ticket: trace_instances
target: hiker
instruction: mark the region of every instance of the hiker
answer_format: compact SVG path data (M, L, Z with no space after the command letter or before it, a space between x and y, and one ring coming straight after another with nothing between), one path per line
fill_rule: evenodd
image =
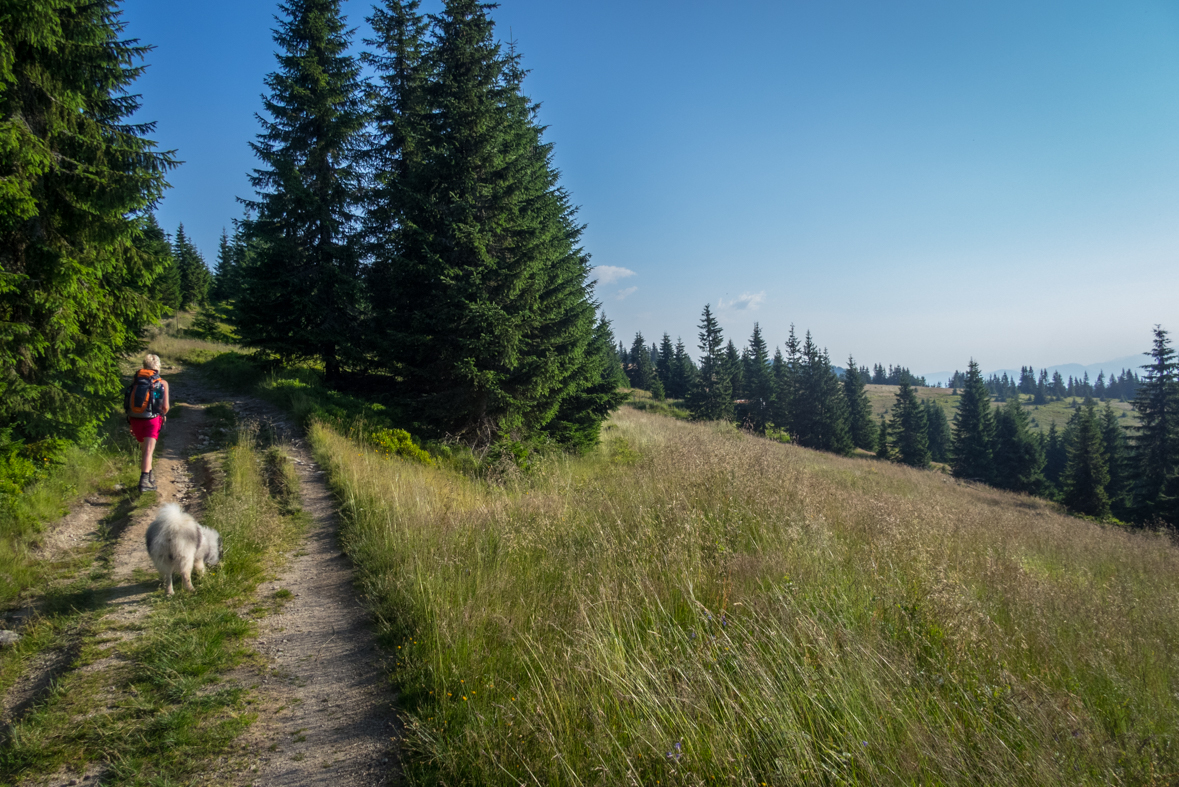
M143 446L139 490L143 492L157 490L152 468L153 452L170 407L169 384L160 377L160 358L154 354L147 354L144 359L142 369L137 372L125 394L125 409L132 433Z

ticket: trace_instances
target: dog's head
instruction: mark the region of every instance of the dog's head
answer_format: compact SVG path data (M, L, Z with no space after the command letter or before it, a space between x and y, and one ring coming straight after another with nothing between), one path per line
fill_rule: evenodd
M208 545L205 549L206 556L204 562L209 566L214 566L219 564L222 560L224 556L224 545L221 537L219 533L209 528L202 527L203 535L207 540Z

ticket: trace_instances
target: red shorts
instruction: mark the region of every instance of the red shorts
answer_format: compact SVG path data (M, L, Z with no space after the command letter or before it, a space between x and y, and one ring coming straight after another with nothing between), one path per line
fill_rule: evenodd
M132 433L141 444L147 439L153 439L158 440L163 421L161 415L150 419L145 419L131 418L130 421Z

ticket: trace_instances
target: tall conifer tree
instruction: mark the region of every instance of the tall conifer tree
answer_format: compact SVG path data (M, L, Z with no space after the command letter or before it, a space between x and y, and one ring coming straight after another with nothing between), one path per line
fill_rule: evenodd
M889 431L895 459L900 462L915 467L927 467L930 462L927 427L925 412L907 378L902 377L895 399Z
M881 459L890 460L893 458L893 450L890 442L892 438L888 422L884 413L882 413L877 431L877 441L876 456Z
M1045 458L1040 442L1031 434L1027 412L1022 408L1019 395L1015 394L1010 397L1002 409L996 414L993 447L994 484L1005 489L1039 496L1044 492L1046 483L1043 473Z
M566 397L576 395L591 361L595 322L587 256L579 246L582 227L552 165L552 149L536 119L537 107L522 92L523 71L515 51L504 52L494 40L488 5L469 0L448 0L441 14L429 17L435 36L421 56L426 80L405 129L409 136L397 148L401 170L385 197L389 231L396 235L374 296L374 316L388 333L377 357L403 380L403 392L422 423L477 444L541 429L554 417Z
M1107 487L1107 495L1110 500L1111 513L1121 519L1127 516L1129 478L1127 472L1127 456L1125 436L1113 406L1107 401L1102 409L1101 416L1101 430L1106 462L1110 477Z
M251 147L262 163L250 178L257 197L245 202L255 216L244 223L256 251L243 272L245 284L236 317L243 342L285 358L316 358L322 362L328 381L338 380L345 361L358 345L361 310L360 257L356 233L358 199L361 193L357 153L366 120L359 65L348 53L351 35L340 12L340 0L285 0L274 39L280 48L277 70L266 78L265 110L270 119L259 117L263 130Z
M1172 524L1179 524L1175 509L1179 501L1179 395L1179 365L1167 331L1156 325L1150 363L1143 367L1146 372L1139 385L1133 405L1141 420L1134 432L1133 443L1137 480L1133 492L1136 517L1142 520L1157 518Z
M808 331L801 349L791 422L798 442L802 446L843 454L850 453L853 447L848 426L847 407L842 388L825 350L820 351Z
M675 352L669 335L665 332L662 337L659 348L658 357L656 364L656 374L664 387L665 393L669 393L671 388L672 373L672 369L675 359Z
M761 332L759 324L755 322L747 351L747 361L744 376L746 397L749 401L747 408L750 425L755 431L764 432L767 424L772 418L774 386L767 345Z
M776 427L789 433L789 416L787 412L785 403L782 398L782 393L786 388L786 362L780 348L776 348L771 364L771 377L773 389L770 412L770 420Z
M695 378L696 370L694 365L687 353L682 338L677 338L675 346L671 371L671 378L666 390L667 395L674 399L682 399L686 397Z
M544 427L544 431L557 442L579 451L586 451L597 445L602 422L628 397L619 390L627 386L628 382L614 351L614 338L607 318L603 314L598 321L592 338L585 352L585 361L577 369L578 379L571 381L571 392L562 399L556 414Z
M991 399L977 362L970 360L965 382L957 403L957 411L953 419L952 451L953 455L953 473L956 477L986 482L991 480L993 473L993 444L994 424Z
M727 343L725 350L724 368L729 380L733 398L745 398L744 377L744 361L731 338Z
M1088 400L1078 413L1076 434L1068 453L1068 463L1064 472L1064 489L1063 502L1072 510L1085 515L1101 518L1110 515L1109 500L1106 490L1109 478L1102 441L1100 424L1092 400Z
M926 399L924 404L929 442L930 457L933 462L949 463L951 455L951 433L948 419L943 409L932 400Z
M421 206L415 203L432 198L431 191L412 185L414 172L422 163L429 134L428 122L427 85L431 76L428 64L427 20L419 11L419 0L380 0L368 20L375 36L365 42L373 49L360 56L377 73L369 91L373 128L365 154L365 165L371 173L362 232L370 265L366 271L366 286L372 311L365 333L373 354L388 356L382 349L400 338L397 319L413 306L399 300L405 295L398 289L396 267L405 250L402 231L408 218Z
M180 276L181 308L195 309L207 303L212 282L212 278L203 257L188 238L181 223L174 238L172 254Z
M1067 464L1067 449L1054 421L1050 426L1045 447L1045 478L1053 488L1054 496L1058 498L1063 486L1063 478L1064 470Z
M155 260L152 266L160 272L151 287L151 292L163 307L166 313L174 312L181 307L182 295L180 273L172 254L172 246L167 235L159 225L154 215L150 213L143 217L140 222L141 236L134 242L146 257Z
M802 345L797 336L792 323L785 346L786 350L784 355L776 354L774 368L775 397L774 424L793 436L798 434L799 395L802 361Z
M864 379L861 375L853 357L849 355L847 367L843 379L843 391L847 402L849 430L853 444L858 448L869 451L874 451L876 447L877 431L872 415L871 405L867 396Z
M722 331L717 321L711 312L710 305L705 305L700 322L699 347L701 352L699 372L688 394L687 405L696 420L731 420L734 416L731 382L729 378Z
M646 391L651 391L655 376L654 369L641 332L637 332L629 356L633 360L628 371L628 376L632 387Z
M176 161L147 138L155 124L130 122L139 107L138 97L127 92L144 68L139 64L150 49L124 37L117 0L93 0L83 3L48 0L19 0L4 3L0 28L0 433L15 441L48 437L72 438L107 415L121 388L119 361L138 345L138 331L159 314L159 299L152 284L166 266L166 256L150 252L142 242L140 217L149 212L166 187L165 177Z
M232 238L223 230L219 245L216 267L213 278L212 298L218 302L234 301L239 297L241 286L241 262L242 252L240 235L235 229L235 234Z

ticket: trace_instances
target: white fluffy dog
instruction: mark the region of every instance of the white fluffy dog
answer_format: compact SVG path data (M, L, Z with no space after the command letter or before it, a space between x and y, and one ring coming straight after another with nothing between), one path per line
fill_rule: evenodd
M180 573L185 590L192 591L191 574L194 568L198 574L202 574L207 566L216 566L224 556L221 536L212 529L199 525L193 517L183 512L178 504L166 504L145 532L147 550L165 585L167 595L173 595L173 573Z

